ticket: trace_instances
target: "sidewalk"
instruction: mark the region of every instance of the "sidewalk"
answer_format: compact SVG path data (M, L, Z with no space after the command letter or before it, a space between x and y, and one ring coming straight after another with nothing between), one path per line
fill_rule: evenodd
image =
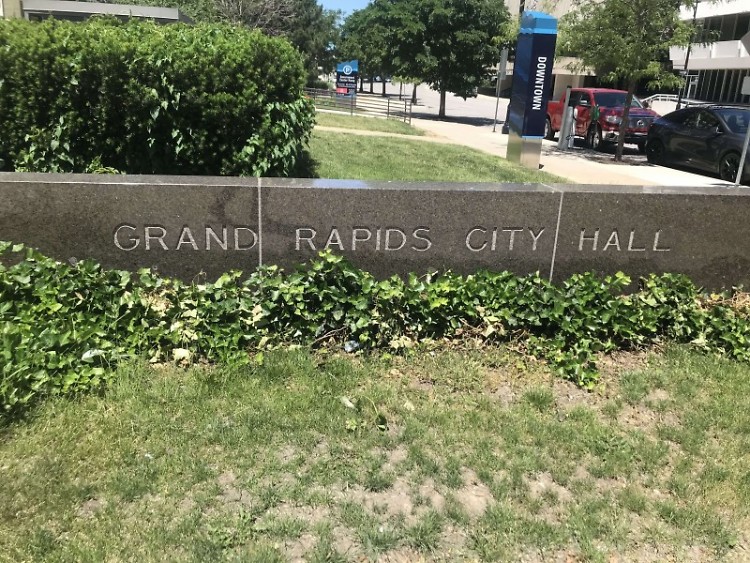
M623 161L619 163L614 161L614 150L607 153L596 152L578 145L570 150L564 151L557 149L557 142L544 140L543 144L540 165L544 171L566 178L576 183L592 184L686 186L731 186L732 184L719 179L655 165L649 164L644 155L640 155L635 147L626 146ZM441 138L495 155L505 157L507 151L508 135L501 133L501 124L497 125L496 132L492 133L492 126L478 126L454 122L420 118L411 120L413 125Z
M614 149L607 153L596 152L577 144L575 148L568 151L557 150L557 142L544 140L540 163L544 171L566 178L576 183L653 186L658 185L667 186L724 187L734 185L716 178L649 164L645 156L639 154L635 146L626 145L623 162L614 162ZM463 100L449 94L446 103L446 120L438 120L439 94L422 85L417 88L420 105L414 106L412 124L440 138L498 156L506 157L508 136L501 133L502 121L506 114L508 99L500 99L496 132L492 132L496 103L495 97L480 96ZM398 93L398 84L389 84L389 93Z

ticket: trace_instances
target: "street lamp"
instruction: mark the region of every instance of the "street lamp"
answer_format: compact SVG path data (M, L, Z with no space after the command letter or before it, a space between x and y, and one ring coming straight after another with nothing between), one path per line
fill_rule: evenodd
M692 21L693 28L690 40L686 52L684 67L683 71L685 80L685 83L679 92L676 108L680 110L684 91L687 87L688 81L688 66L691 49L695 33L695 27L698 5L701 0L695 0Z

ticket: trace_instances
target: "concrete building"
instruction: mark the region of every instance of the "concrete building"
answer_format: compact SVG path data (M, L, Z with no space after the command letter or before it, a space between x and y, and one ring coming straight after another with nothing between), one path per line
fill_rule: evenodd
M152 20L161 23L173 23L177 22L192 23L192 20L176 8L172 8L91 2L59 0L0 0L0 18L23 18L34 21L51 18L73 21L82 21L93 15L109 15L124 19L135 17Z
M685 21L695 19L701 26L703 31L689 48L672 48L669 55L674 69L685 74L687 78L683 98L714 102L733 103L750 103L750 97L741 95L740 91L743 78L750 75L750 55L741 40L750 30L750 0L723 0L718 2L700 2L695 9L684 10L680 17ZM707 39L718 39L709 44L702 45Z

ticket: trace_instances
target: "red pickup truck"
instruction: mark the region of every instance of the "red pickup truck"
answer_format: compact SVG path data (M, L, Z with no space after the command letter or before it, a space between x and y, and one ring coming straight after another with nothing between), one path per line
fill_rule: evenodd
M597 88L573 88L571 92L570 103L574 108L575 126L574 135L585 139L589 147L599 150L604 143L616 142L620 133L622 118L627 92L620 90ZM641 101L634 97L630 108L629 123L625 131L625 143L637 144L640 152L644 152L648 130L652 122L660 115L643 105ZM545 138L552 140L562 126L564 92L560 101L549 101L547 108L547 117L545 129Z

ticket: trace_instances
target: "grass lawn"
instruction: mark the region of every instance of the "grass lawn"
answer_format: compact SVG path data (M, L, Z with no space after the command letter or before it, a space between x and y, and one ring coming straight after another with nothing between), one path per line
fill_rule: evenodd
M511 163L504 159L461 146L416 140L407 140L384 137L375 137L324 131L314 131L310 144L311 168L309 175L313 177L351 179L409 181L540 183L569 182L561 178L539 171L533 171Z
M316 112L316 124L323 126L360 130L375 131L407 135L420 136L425 132L399 120L379 118L374 118L322 112Z
M8 561L278 561L416 560L631 561L747 561L750 550L750 367L670 348L664 355L629 354L606 363L606 387L591 394L549 376L544 368L502 348L484 350L424 351L405 358L387 355L347 356L292 350L269 353L261 366L233 371L216 367L185 370L137 365L119 370L116 382L102 394L47 402L30 419L3 429L0 447L0 559Z

